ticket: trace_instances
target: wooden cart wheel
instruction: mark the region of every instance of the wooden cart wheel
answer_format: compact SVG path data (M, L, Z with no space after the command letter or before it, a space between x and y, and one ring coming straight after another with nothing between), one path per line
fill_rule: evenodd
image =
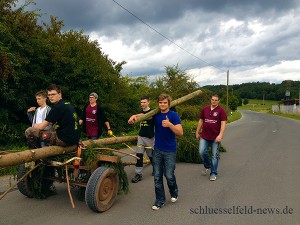
M116 198L118 192L119 180L118 175L114 169L106 167L98 167L93 173L89 179L87 185L85 193L85 199L86 203L90 209L96 212L103 212L108 210L113 204Z
M34 181L36 169L35 171L32 171L31 175L27 175L17 186L19 191L24 195L30 198L33 198L35 193L32 187ZM48 180L41 178L43 179L39 180L41 187L41 189L40 190L42 195L44 194L46 195L53 183L53 181L52 180ZM23 164L19 166L17 177L18 180L25 175L25 174L28 170L25 166L25 164ZM54 176L55 171L54 168L48 167L50 168L46 167L43 170L43 176Z
M19 191L24 195L30 198L32 198L34 194L31 188L30 187L31 178L30 176L26 176L17 186ZM24 176L27 171L27 167L26 169L25 164L21 164L23 165L20 165L18 170L17 179L18 180L22 177Z

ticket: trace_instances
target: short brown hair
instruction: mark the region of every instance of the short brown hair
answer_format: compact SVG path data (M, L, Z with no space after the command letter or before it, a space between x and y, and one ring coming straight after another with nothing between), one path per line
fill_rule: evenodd
M215 94L212 95L212 97L217 97L219 101L220 99L219 95L215 93Z
M149 101L150 100L148 96L143 96L139 99L142 100L148 100Z
M48 86L47 91L51 91L54 90L58 92L56 93L61 93L61 89L58 85L54 84L52 84Z
M170 95L166 94L162 93L164 94L160 94L158 97L158 98L157 102L167 99L168 101L168 103L169 107L172 99Z
M35 95L35 97L41 96L45 98L47 98L47 92L45 90L42 90L38 91Z

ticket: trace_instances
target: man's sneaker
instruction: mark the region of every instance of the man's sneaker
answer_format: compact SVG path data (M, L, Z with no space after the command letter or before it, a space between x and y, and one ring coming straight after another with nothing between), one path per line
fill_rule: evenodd
M171 202L175 203L178 199L178 196L175 196L171 197Z
M215 181L217 177L215 175L211 175L210 177L210 181Z
M203 176L207 175L207 174L209 170L210 169L205 168L201 171L201 172Z
M136 183L142 180L142 174L134 174L136 175L132 178L131 182L132 180L132 183Z
M159 204L154 204L152 207L153 210L158 210L164 206L164 204L158 205Z

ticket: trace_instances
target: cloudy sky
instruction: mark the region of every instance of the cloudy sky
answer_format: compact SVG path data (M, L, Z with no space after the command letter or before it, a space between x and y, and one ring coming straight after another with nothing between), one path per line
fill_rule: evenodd
M227 80L227 70L229 70L229 84L238 84L248 82L261 82L280 83L284 80L300 80L300 1L294 0L176 0L57 0L46 1L37 0L35 7L39 8L43 14L43 20L48 21L50 14L65 22L64 30L81 30L93 40L97 39L103 51L112 59L118 62L124 61L128 62L122 71L122 75L154 77L165 72L165 67L178 65L180 69L184 70L201 85L226 84Z

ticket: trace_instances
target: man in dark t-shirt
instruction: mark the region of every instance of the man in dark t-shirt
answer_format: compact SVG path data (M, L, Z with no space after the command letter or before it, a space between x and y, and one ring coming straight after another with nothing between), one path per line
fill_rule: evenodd
M69 146L70 145L78 144L80 136L80 134L77 115L74 108L70 103L63 100L61 90L57 85L53 84L47 88L48 92L48 97L51 103L55 104L54 105L49 113L45 119L45 121L39 124L36 124L34 127L40 130L42 130L50 124L56 124L56 131L42 132L41 138L49 145Z
M152 163L152 150L154 143L154 123L153 119L149 119L149 120L142 121L140 124L140 130L138 135L137 148L137 154L136 154L139 158L136 163L135 174L131 181L134 183L136 183L142 180L143 158L143 157L145 150L147 154L151 163ZM145 96L141 98L140 102L142 110L142 111L137 114L131 116L128 121L129 124L133 124L137 117L147 113L151 111L150 107L149 106L150 102L149 97Z

